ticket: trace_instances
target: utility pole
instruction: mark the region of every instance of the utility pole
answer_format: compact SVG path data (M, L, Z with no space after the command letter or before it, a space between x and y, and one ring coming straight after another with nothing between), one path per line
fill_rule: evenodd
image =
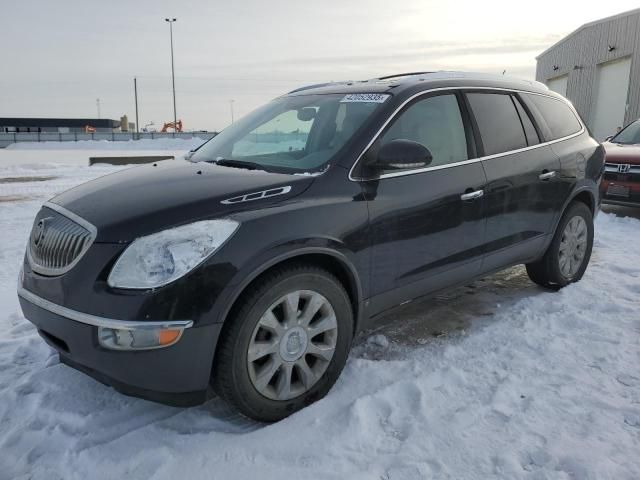
M137 79L138 78L134 77L134 88L135 108L136 128L136 134L139 139L139 126L138 109L138 105L137 84Z
M174 132L177 125L176 103L175 92L175 86L174 63L174 57L173 44L172 27L173 23L178 20L175 18L165 18L165 21L169 23L170 29L170 35L171 57L172 84L173 96L173 100L174 122Z
M231 121L232 125L234 122L234 100L232 99L230 101L230 105Z
M101 118L100 107L100 100L98 97L96 100L97 114L97 118L99 119Z

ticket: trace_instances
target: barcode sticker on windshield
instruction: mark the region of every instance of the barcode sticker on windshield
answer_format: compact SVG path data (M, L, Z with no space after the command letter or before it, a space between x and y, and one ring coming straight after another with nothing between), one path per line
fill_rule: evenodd
M390 95L386 94L370 93L360 93L358 94L348 94L340 100L340 103L381 103L385 102Z

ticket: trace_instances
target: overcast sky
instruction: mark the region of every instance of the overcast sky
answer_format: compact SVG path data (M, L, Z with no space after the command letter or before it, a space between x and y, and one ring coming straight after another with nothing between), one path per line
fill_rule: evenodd
M87 0L0 0L0 116L69 117L97 117L96 98L100 99L102 118L117 118L126 113L134 121L133 78L138 77L140 126L153 121L156 125L173 119L168 25L164 17L177 17L174 30L177 110L187 129L221 129L230 122L230 102L233 98L236 118L266 101L300 85L332 80L363 79L392 73L422 70L455 69L502 73L534 79L536 55L584 23L638 7L637 0L594 1L576 0L497 1L367 0L227 0L164 0L144 1L114 0L102 2Z

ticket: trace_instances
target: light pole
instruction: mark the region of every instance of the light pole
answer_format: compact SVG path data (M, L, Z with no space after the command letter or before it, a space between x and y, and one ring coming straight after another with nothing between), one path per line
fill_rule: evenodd
M137 84L137 78L134 77L134 91L135 107L136 127L136 133L139 140L139 126L138 109L138 105Z
M230 107L231 119L231 123L234 123L234 101L232 98L230 101Z
M172 80L173 100L174 122L174 133L177 126L176 102L175 95L175 86L174 63L173 43L172 28L172 24L178 19L174 18L165 18L165 21L169 23L170 29L171 60Z

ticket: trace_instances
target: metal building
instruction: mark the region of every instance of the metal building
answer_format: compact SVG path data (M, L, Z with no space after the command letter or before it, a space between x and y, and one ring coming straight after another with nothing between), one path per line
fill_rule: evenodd
M585 24L549 48L537 57L536 80L547 84L549 88L565 96L570 99L597 139L602 140L615 133L617 129L640 117L640 8Z

